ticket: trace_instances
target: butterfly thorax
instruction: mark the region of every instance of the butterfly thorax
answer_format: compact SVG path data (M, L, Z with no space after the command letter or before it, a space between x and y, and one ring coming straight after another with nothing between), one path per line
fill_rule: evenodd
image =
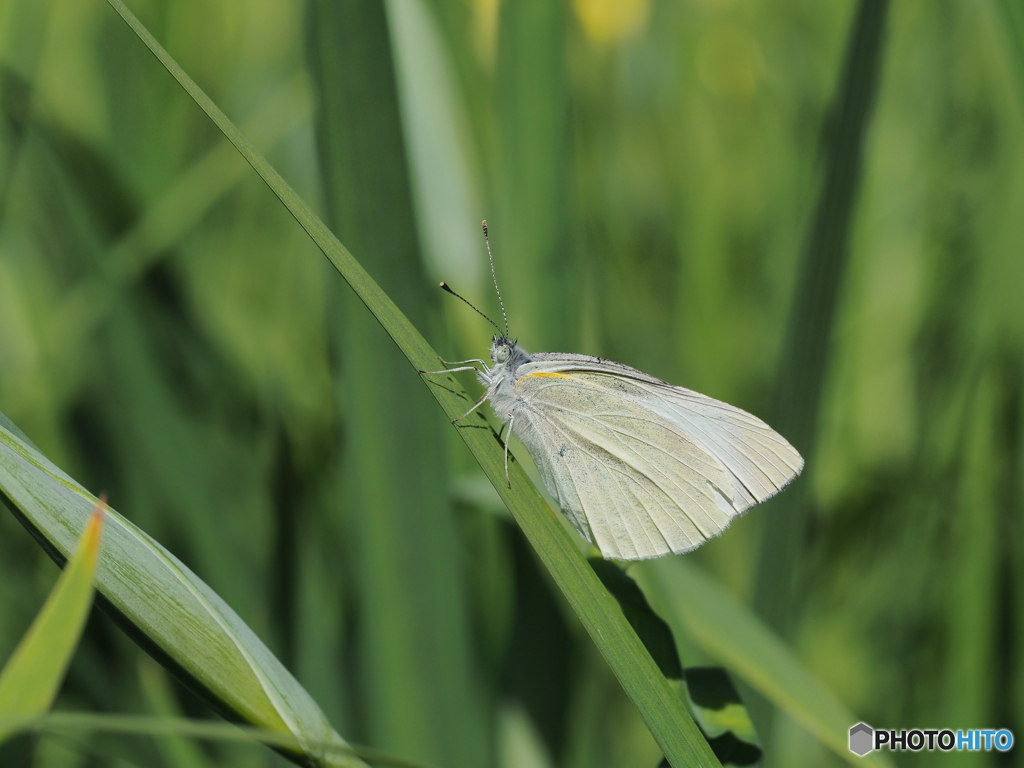
M487 397L495 411L502 419L509 419L516 401L512 389L516 377L516 370L531 360L530 355L513 340L503 335L493 337L490 358L493 364L478 373L479 380L487 387Z

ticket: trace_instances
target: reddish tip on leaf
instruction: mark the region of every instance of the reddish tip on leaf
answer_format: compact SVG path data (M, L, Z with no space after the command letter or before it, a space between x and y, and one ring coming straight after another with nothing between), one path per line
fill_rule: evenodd
M93 555L98 551L99 542L107 504L106 494L101 494L93 511L82 537L82 546L90 550Z

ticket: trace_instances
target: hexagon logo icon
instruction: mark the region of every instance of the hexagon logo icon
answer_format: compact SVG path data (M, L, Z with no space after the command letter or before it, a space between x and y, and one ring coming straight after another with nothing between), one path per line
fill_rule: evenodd
M865 723L861 722L849 728L849 747L850 751L857 755L862 757L873 751L873 729Z

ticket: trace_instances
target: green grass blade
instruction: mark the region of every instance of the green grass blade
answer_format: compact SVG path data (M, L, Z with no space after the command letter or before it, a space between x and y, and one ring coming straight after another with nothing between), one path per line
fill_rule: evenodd
M92 605L94 573L99 552L100 539L104 516L102 501L93 512L72 556L35 621L0 674L0 716L31 716L47 712L56 696ZM0 725L0 743L10 734Z
M344 453L346 525L351 534L355 584L366 731L373 743L392 751L456 768L471 768L489 762L488 717L480 703L486 699L474 671L473 641L464 594L458 531L447 492L448 469L444 450L410 451L410 446L442 446L449 426L440 419L428 393L381 328L350 293L339 290L334 336L343 375L338 377L338 401L344 414L347 448ZM312 0L309 4L309 63L318 87L317 129L328 220L363 257L365 266L417 324L425 324L441 292L427 289L419 250L385 7L375 0Z
M106 253L102 273L84 278L71 289L61 305L62 324L75 330L75 335L66 342L69 347L80 344L91 336L123 298L128 287L177 245L185 233L189 232L238 182L247 171L230 146L218 142L200 158L183 170L168 188L145 210L138 220ZM311 109L307 84L297 78L271 93L245 122L263 146L275 146L308 117Z
M719 666L686 667L684 687L693 713L701 729L715 748L724 766L760 766L763 758L761 744L748 711L727 670Z
M138 668L141 693L149 708L160 718L180 718L181 712L168 677L164 670L148 657L140 656ZM155 735L157 746L168 768L213 768L210 759L194 742L179 735Z
M632 567L630 573L641 585L656 611L678 632L683 632L707 654L744 679L760 693L802 725L837 755L855 765L873 765L879 768L893 768L893 763L886 755L876 752L862 759L848 750L848 729L859 720L805 668L789 647L750 610L738 604L732 596L683 558L673 557L643 563Z
M613 670L673 766L719 766L716 759L674 691L627 622L613 597L607 592L517 462L511 465L511 489L505 484L502 451L482 416L463 426L459 432ZM419 332L310 209L137 20L120 0L107 0L262 177L332 263L402 351L414 369L431 370L437 366L437 356ZM435 378L427 385L450 419L460 416L472 401L453 377Z
M241 721L294 738L318 765L357 768L362 762L317 751L313 744L344 744L308 694L228 605L173 555L111 508L105 517L104 556L97 565L94 584L123 627L156 656L208 696L217 707ZM0 424L0 498L57 561L69 555L97 500L35 449Z
M826 123L824 178L807 242L788 321L788 328L778 370L777 403L770 423L809 459L815 437L838 299L848 259L851 226L858 196L865 145L880 82L889 4L888 0L861 0L854 14L843 67L834 102ZM785 496L768 503L755 600L759 613L774 627L785 634L789 626L794 579L806 523L805 481Z
M1009 46L1011 50L1019 85L1024 86L1024 7L1019 3L1012 0L995 0L995 5L1002 18Z
M495 105L498 113L497 132L501 145L498 184L499 215L489 217L496 254L515 254L516 269L498 271L508 305L516 307L516 334L531 340L537 349L565 349L574 339L579 289L573 269L584 265L574 264L569 244L566 201L571 197L566 180L573 177L566 115L570 101L566 65L568 5L547 0L519 0L500 4L498 55L495 82Z
M417 223L426 263L434 279L453 279L457 274L461 290L476 285L486 266L480 255L481 238L478 223L483 218L472 170L476 167L469 125L452 64L448 59L441 33L427 0L389 0L385 3L393 54Z

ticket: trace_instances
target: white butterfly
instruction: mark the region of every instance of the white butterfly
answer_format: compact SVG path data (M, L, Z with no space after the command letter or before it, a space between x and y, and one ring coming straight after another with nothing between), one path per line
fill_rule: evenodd
M687 389L674 386L628 366L600 358L577 354L549 353L529 354L505 333L493 337L489 365L480 360L462 362L480 364L446 370L475 370L487 391L462 419L487 400L529 451L547 489L579 533L612 559L638 560L691 550L724 530L732 519L781 490L803 469L803 458L785 439L758 418L742 410Z

